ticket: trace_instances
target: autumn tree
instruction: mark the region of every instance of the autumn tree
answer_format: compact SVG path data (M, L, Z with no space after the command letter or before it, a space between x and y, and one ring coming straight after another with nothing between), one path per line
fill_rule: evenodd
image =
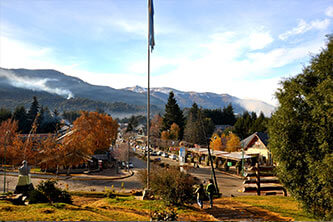
M214 150L223 150L223 147L221 137L217 134L213 134L210 141L210 148Z
M229 133L228 137L227 135L226 138L227 142L226 143L226 147L225 151L229 152L233 152L237 151L240 147L240 140L238 136L233 133Z
M154 116L151 122L150 133L151 136L156 138L160 138L161 131L162 127L163 119L159 114Z
M179 139L180 131L180 127L175 123L173 123L170 128L170 139L174 140L178 140Z
M87 160L88 156L93 154L96 152L102 153L108 150L111 144L115 142L117 136L118 124L112 117L105 114L94 112L82 112L80 117L74 121L72 131L68 135L64 137L60 149L64 155L63 160L63 165L69 166L79 164Z
M22 150L18 150L16 146L19 138L18 139L17 126L17 121L12 121L11 119L7 119L6 121L1 122L0 127L0 135L2 135L0 138L0 158L2 163L4 163L5 152L6 154L6 161L7 165L8 163L13 164L17 162L18 155L21 151ZM6 148L6 153L5 151Z

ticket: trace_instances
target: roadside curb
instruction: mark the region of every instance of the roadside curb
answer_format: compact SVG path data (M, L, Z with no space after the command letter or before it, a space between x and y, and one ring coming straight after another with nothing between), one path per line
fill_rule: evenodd
M52 177L48 177L36 175L31 175L31 178L46 179L66 180L86 181L97 180L105 180L109 181L123 179L128 178L134 175L134 172L132 171L130 171L128 175L121 176L117 177L104 177L106 176L100 177L91 177L73 176L69 176L61 178L61 177L56 176ZM8 176L18 176L18 175L10 173L7 173ZM48 175L52 176L53 175L47 174ZM0 173L1 174L3 174L3 172Z

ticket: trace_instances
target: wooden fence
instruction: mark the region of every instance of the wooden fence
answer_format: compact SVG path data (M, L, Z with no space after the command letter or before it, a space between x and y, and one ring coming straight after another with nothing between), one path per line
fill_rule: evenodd
M284 196L287 196L287 192L285 188L283 187L278 179L274 174L274 166L261 166L257 163L255 167L250 168L245 174L245 179L243 183L243 190L241 191L251 193L256 192L259 197L261 194L268 195L273 195L282 194L282 192Z

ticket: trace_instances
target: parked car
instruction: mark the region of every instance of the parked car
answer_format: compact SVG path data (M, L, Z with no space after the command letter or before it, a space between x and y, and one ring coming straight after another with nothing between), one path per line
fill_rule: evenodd
M173 154L169 156L170 159L177 160L177 155Z
M134 167L133 163L129 162L128 165L129 168L134 168Z
M157 155L160 156L164 153L161 151L157 151Z
M167 158L169 157L168 153L162 153L162 155L160 156Z

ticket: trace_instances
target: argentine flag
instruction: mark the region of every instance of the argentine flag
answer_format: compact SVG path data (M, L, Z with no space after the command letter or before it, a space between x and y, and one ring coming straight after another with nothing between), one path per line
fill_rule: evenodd
M149 44L151 48L151 52L153 50L155 45L154 34L154 26L153 21L154 11L153 4L153 0L148 0L149 19Z

